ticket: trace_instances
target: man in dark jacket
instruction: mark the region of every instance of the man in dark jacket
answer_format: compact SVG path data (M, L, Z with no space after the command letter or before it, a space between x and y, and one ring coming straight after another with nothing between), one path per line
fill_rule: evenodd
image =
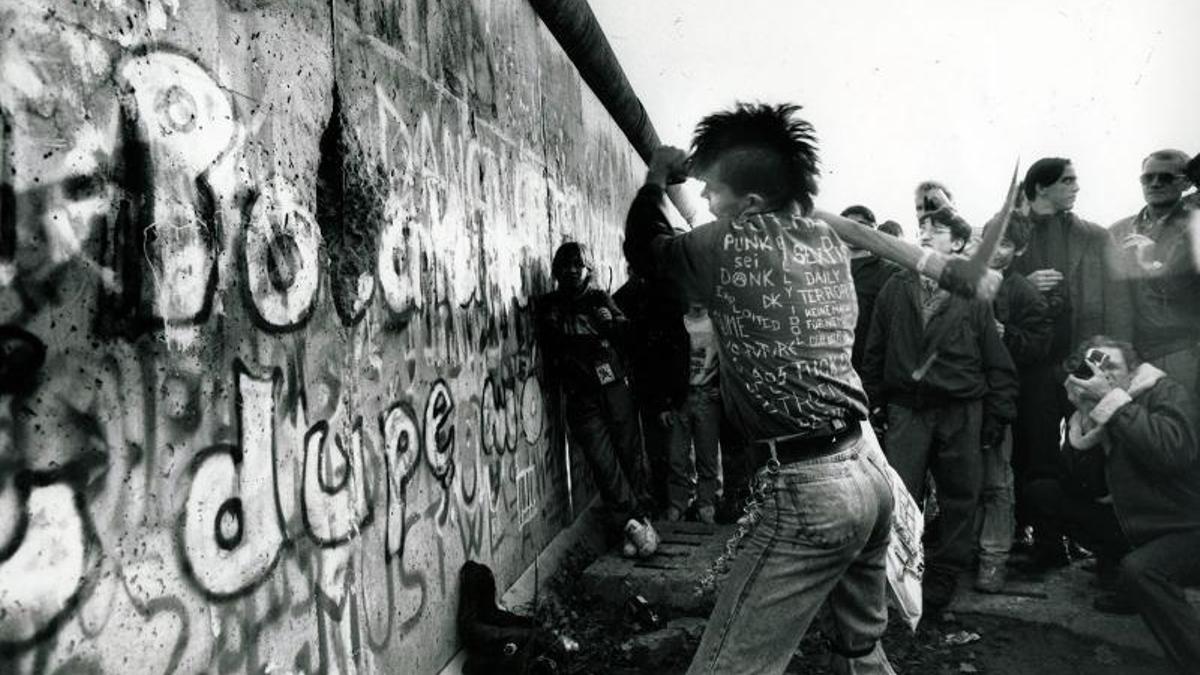
M641 422L643 442L650 469L648 489L660 512L668 506L669 457L672 440L672 427L663 423L661 413L671 407L671 402L685 399L687 395L688 337L678 317L683 312L683 302L676 290L663 280L650 280L630 270L628 280L613 294L613 299L629 321L625 351L630 360L632 388Z
M647 518L654 507L646 485L643 453L635 404L627 380L627 364L618 347L628 322L607 293L591 287L590 268L583 245L566 241L555 253L551 268L558 289L537 300L538 337L548 363L547 374L555 379L549 389L562 391L571 443L582 450L604 501L617 525L623 527L626 555L644 557L654 554L660 539Z
M945 607L953 597L958 573L967 568L972 558L974 522L983 479L982 445L1000 444L1005 426L1015 418L1016 377L1013 363L998 334L991 303L955 297L923 282L916 274L898 273L884 287L877 300L864 356L863 381L873 410L885 407L888 425L885 446L888 459L918 502L924 497L926 469L931 469L937 485L941 520L938 541L927 550L923 592L927 609ZM925 217L921 225L921 245L945 255L960 252L972 233L969 224L946 208Z
M863 352L876 298L885 283L902 268L866 250L850 246L851 270L859 311L855 327L855 337L852 355L852 364L855 369L861 369ZM875 217L872 211L865 206L854 205L842 210L842 216L868 227L876 228Z
M1200 265L1195 253L1197 244L1189 232L1192 211L1183 196L1190 182L1185 174L1189 159L1186 154L1178 150L1160 150L1143 159L1140 181L1146 205L1141 211L1114 224L1110 231L1116 245L1120 247L1120 275L1129 282L1135 319L1132 342L1140 355L1194 392L1200 380Z
M993 304L997 327L1007 350L1017 369L1020 392L1017 399L1017 417L1010 431L1006 431L1000 444L984 448L984 479L979 508L979 565L975 588L984 592L999 592L1003 587L1016 524L1015 511L1016 492L1015 465L1023 469L1026 464L1027 443L1022 432L1022 415L1029 416L1031 411L1022 407L1022 400L1028 397L1023 373L1044 364L1047 357L1052 328L1047 302L1023 275L1012 272L1012 263L1028 246L1032 224L1027 217L1015 212L988 264L1005 276ZM995 219L985 227L985 233L1001 224Z
M1103 452L1107 484L1118 523L1133 550L1120 561L1118 587L1129 598L1156 637L1173 667L1182 674L1200 671L1200 616L1187 600L1182 588L1200 583L1200 425L1196 405L1186 388L1151 364L1140 362L1131 344L1098 336L1084 346L1103 355L1102 359L1088 359L1093 376L1085 379L1072 375L1064 382L1069 398L1079 408L1070 420L1067 452Z
M1080 218L1072 211L1080 188L1075 169L1068 158L1041 158L1029 166L1023 184L1033 226L1028 249L1012 263L1015 272L1025 275L1047 300L1053 320L1053 331L1047 360L1021 374L1025 387L1022 407L1030 412L1014 430L1021 434L1014 441L1026 454L1022 480L1026 482L1059 475L1058 447L1061 422L1072 410L1060 385L1066 375L1061 365L1077 344L1093 335L1106 334L1123 340L1132 337L1132 309L1128 288L1115 277L1112 262L1114 254L1107 230ZM1028 571L1038 572L1068 564L1061 535L1046 530L1039 534L1035 523L1035 552Z

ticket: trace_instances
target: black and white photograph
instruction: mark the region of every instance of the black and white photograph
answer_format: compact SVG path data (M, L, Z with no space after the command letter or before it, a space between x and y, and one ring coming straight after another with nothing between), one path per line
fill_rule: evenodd
M0 0L0 675L1193 675L1200 672L1200 1L1180 0Z

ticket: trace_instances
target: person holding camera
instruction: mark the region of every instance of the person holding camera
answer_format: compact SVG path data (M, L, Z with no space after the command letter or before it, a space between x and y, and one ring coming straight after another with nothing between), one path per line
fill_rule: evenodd
M1185 596L1183 587L1200 583L1200 417L1188 389L1157 367L1141 361L1131 344L1098 335L1084 343L1084 366L1065 379L1065 391L1076 409L1070 419L1064 454L1090 453L1101 459L1115 519L1131 550L1121 559L1118 569L1118 591L1142 617L1161 645L1170 663L1179 673L1195 673L1200 667L1200 617Z
M557 284L556 290L538 299L537 309L538 337L547 362L546 374L554 379L551 389L560 388L565 400L566 420L571 442L583 451L600 493L616 524L624 533L624 552L627 556L648 557L656 551L660 538L648 519L655 508L646 483L645 465L636 407L628 381L626 359L617 347L627 329L627 320L607 293L591 286L591 271L584 246L576 242L565 242L556 250L552 262L552 274Z

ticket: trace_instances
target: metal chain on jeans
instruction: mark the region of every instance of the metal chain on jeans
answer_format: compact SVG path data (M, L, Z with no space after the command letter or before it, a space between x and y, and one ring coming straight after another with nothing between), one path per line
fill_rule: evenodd
M724 550L700 578L694 590L695 595L702 595L715 589L717 578L728 571L743 539L750 534L762 519L762 509L774 488L774 479L778 475L780 463L773 457L768 460L765 468L755 477L750 496L745 501L743 515L738 519L734 533L725 542Z

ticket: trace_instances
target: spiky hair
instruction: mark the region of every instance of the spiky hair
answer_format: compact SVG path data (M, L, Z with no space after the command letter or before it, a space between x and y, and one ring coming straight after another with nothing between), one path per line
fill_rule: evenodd
M719 179L739 194L758 192L773 205L780 206L792 201L798 202L806 213L813 209L813 197L817 191L816 179L819 174L819 161L814 130L810 123L796 116L802 107L786 103L778 105L738 103L733 109L712 114L702 119L697 126L693 137L691 163L693 172L702 174L716 167L720 171Z

